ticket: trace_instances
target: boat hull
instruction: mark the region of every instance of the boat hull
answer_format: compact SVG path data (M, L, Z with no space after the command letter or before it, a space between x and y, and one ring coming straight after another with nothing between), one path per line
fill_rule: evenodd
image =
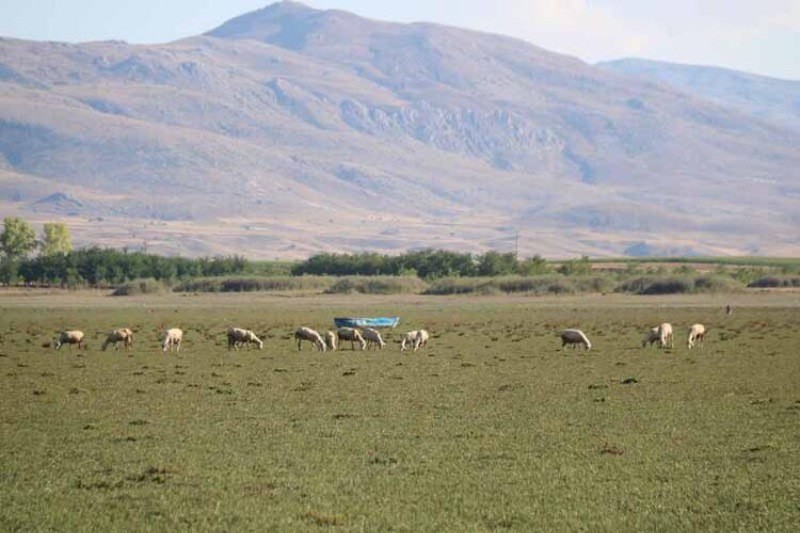
M361 318L339 317L333 319L336 327L354 327L389 328L393 328L397 326L399 322L399 317L382 317Z

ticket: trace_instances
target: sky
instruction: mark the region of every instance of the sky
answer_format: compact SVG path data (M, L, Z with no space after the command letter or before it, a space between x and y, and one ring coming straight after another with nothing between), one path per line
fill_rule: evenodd
M426 21L518 37L548 50L575 56L589 63L626 57L635 57L695 65L711 65L785 79L800 80L800 0L401 0L304 0L305 5L320 9L341 9L369 18L400 22ZM206 32L233 17L267 6L271 0L4 0L0 0L0 36L36 40L75 42L116 39L134 43L163 43Z

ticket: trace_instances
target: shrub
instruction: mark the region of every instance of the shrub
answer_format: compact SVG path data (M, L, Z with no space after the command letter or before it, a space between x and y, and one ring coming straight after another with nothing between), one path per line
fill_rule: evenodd
M526 276L547 274L552 271L544 258L537 254L530 258L524 259L518 263L517 270L520 275L528 275Z
M582 276L573 278L570 280L577 292L596 292L600 293L613 291L615 286L615 281L610 275L593 275L591 276Z
M325 292L332 294L347 294L351 293L372 294L387 294L420 293L425 289L426 283L417 277L407 276L371 276L361 277L357 276L340 278L329 287Z
M466 278L442 278L435 281L425 290L423 294L436 295L467 294L474 293L478 282L478 278Z
M610 282L602 281L594 277L588 277L579 281L577 279L557 274L538 276L508 276L496 278L445 278L436 281L426 290L424 294L437 295L466 294L493 294L504 293L508 294L519 293L540 295L545 294L552 294L573 293L579 290L594 291L599 286L611 286Z
M591 263L586 255L579 260L570 260L563 263L557 268L557 272L567 276L578 275L587 275L591 273Z
M278 276L274 277L216 277L192 279L177 285L174 290L178 292L243 292L266 291L313 291L320 292L327 289L333 283L332 278L323 276L303 276L293 277Z
M735 288L737 284L732 278L722 275L707 275L698 277L694 279L695 291L700 292L718 292L729 291Z
M552 274L552 275L521 277L511 277L498 279L496 282L501 290L506 293L554 294L569 293L575 292L575 284L573 280L565 278L563 275Z
M669 277L657 277L643 276L625 280L617 286L617 291L645 295L671 294L691 292L694 288L694 284L692 280L687 278Z
M752 282L747 285L748 288L770 288L793 287L800 287L800 276L764 276Z
M669 278L665 279L654 280L645 290L642 294L671 294L692 292L694 289L694 285L691 279L681 278Z
M764 276L764 268L746 267L739 267L730 274L732 278L745 285L748 285L753 282L756 281Z
M427 285L424 281L416 277L405 276L403 277L382 277L367 279L364 288L361 292L368 294L389 294L412 293L421 293Z
M617 292L627 292L635 294L648 295L671 294L698 292L713 292L728 291L734 289L737 284L734 280L726 276L716 275L705 275L694 277L686 277L672 276L664 277L644 276L623 280L617 287Z
M112 296L129 296L145 294L162 294L169 291L162 281L151 278L143 278L141 279L136 279L125 283L119 286L112 292Z
M347 277L346 278L342 278L333 283L334 284L325 291L331 294L348 294L352 293L357 292L356 284L353 278Z

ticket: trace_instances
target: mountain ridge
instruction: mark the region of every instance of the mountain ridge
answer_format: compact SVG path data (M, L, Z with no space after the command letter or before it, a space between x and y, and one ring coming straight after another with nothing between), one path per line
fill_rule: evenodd
M624 58L616 60L597 63L600 68L668 85L688 93L728 106L736 108L754 116L794 129L800 129L800 80L786 80L713 66L677 64L638 58Z
M301 257L313 252L375 250L398 252L421 247L449 247L477 251L510 247L512 233L523 235L513 248L530 255L620 255L641 241L656 253L677 249L706 253L793 253L799 244L790 227L800 221L796 209L800 135L789 127L651 80L637 80L511 38L424 23L403 24L373 21L340 11L320 11L292 2L284 2L229 20L206 34L160 45L129 45L115 41L73 45L0 39L0 191L30 191L23 181L39 183L43 194L32 201L25 194L0 196L2 210L43 217L34 200L59 193L80 203L61 215L77 224L76 239L134 245L147 239L149 249L167 253L214 254L240 247L253 257ZM95 231L86 220L103 218L103 232Z

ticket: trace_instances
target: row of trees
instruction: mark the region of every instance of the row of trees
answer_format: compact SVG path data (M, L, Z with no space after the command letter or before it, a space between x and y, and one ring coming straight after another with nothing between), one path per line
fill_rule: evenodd
M20 282L36 284L71 286L89 285L94 286L115 285L139 278L151 278L168 281L201 277L243 274L250 264L240 256L192 259L177 257L166 257L138 252L129 252L110 249L91 248L73 251L69 228L63 223L45 223L39 240L29 222L17 217L5 217L0 235L0 249L2 253L0 260L0 283L10 284Z
M422 250L396 256L382 255L374 253L352 254L319 254L293 266L291 270L293 275L400 275L414 275L424 279L432 279L457 276L462 277L517 275L535 275L556 272L568 275L585 274L590 273L591 265L587 257L562 263L555 269L538 255L520 260L512 253L489 252L479 255L438 250Z
M249 274L255 272L254 264L239 256L191 259L180 257L171 257L93 247L60 254L41 254L32 258L20 258L4 257L0 263L0 283L9 284L20 282L43 285L80 286L114 286L134 279L149 278L169 282L197 278ZM527 276L556 272L570 275L588 273L590 269L588 259L563 263L555 269L539 256L518 261L514 255L491 252L476 256L439 250L428 250L396 256L391 256L369 253L352 255L344 254L321 254L292 266L290 275L377 276L415 276L428 280L449 277L501 276L514 274Z
M95 286L115 286L128 281L141 278L151 278L164 281L182 280L201 277L232 275L240 275L248 269L248 262L240 256L191 259L179 257L166 257L138 252L128 252L111 249L101 249L96 247L69 252L65 254L41 255L34 258L14 260L5 258L0 266L0 282L8 284L22 282L29 284L52 285L75 287L86 285Z
M117 285L137 278L150 278L166 281L249 273L254 272L256 265L239 256L191 259L96 248L73 251L69 229L66 225L58 223L45 223L41 237L37 240L31 225L18 217L6 217L0 240L3 256L0 262L0 283L10 284L21 281L30 284L40 284L74 286L87 285ZM291 275L376 276L415 276L427 280L448 277L488 277L512 275L529 276L557 272L568 275L587 273L592 269L588 259L563 262L556 269L539 256L520 260L512 253L489 252L479 255L430 249L393 256L372 253L350 254L319 254L292 266L290 270ZM36 257L29 257L38 250Z

